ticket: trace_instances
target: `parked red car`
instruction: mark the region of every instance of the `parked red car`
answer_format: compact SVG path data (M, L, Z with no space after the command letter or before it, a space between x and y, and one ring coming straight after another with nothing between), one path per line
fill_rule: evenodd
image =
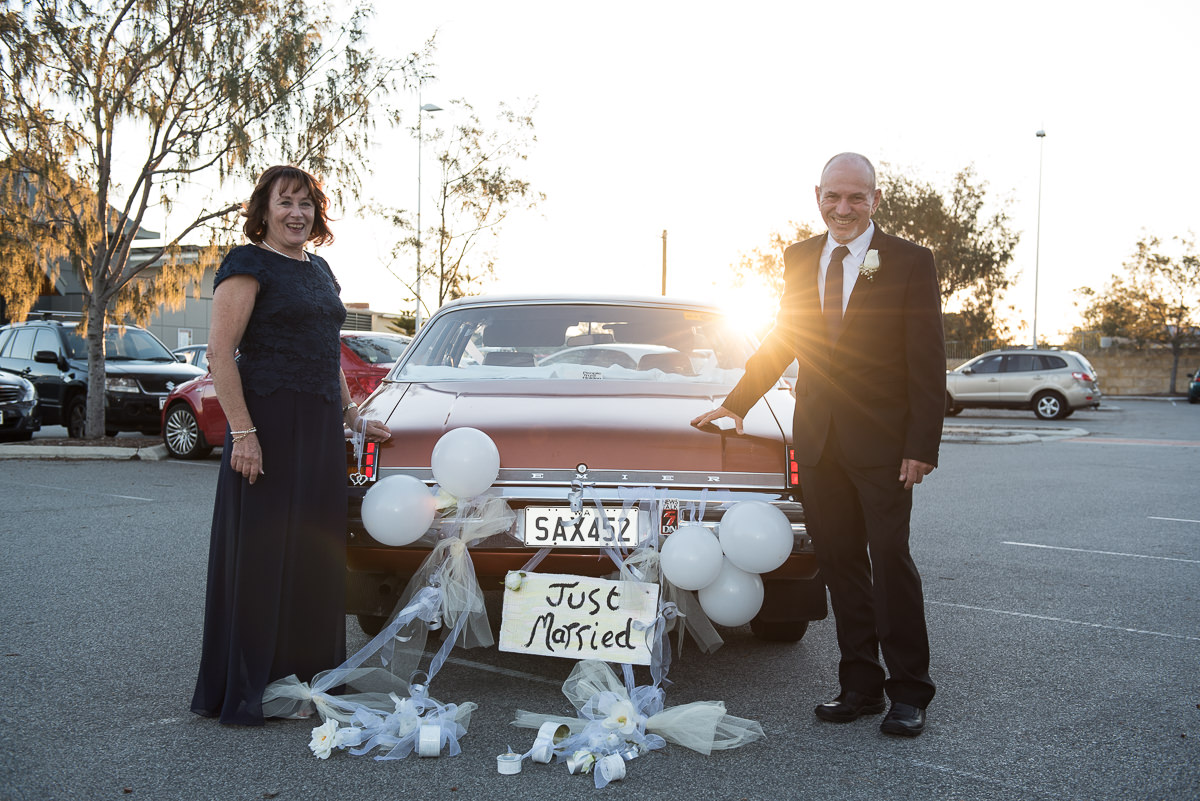
M187 459L201 458L209 454L213 447L223 443L227 427L226 418L214 391L211 372L180 385L167 396L162 413L162 426L164 442L171 456ZM409 344L412 338L401 334L366 331L342 331L341 336L341 364L352 399L361 403L374 391Z
M389 546L372 538L361 519L361 500L376 481L403 474L434 484L431 462L434 446L447 431L468 427L486 432L500 451L499 475L492 487L517 515L511 529L473 544L473 564L482 586L496 588L509 570L520 569L543 544L539 532L554 531L552 550L537 570L601 578L614 569L592 540L557 538L590 512L570 510L573 487L583 487L608 510L620 511L637 497L636 530L641 538L658 528L668 538L686 510L700 508L700 523L711 530L730 506L742 500L765 501L784 513L795 541L784 565L762 576L766 600L750 627L759 638L795 641L802 637L810 621L826 617L825 591L804 522L800 488L790 461L790 431L795 401L783 381L746 415L744 436L712 426L697 430L689 421L719 404L741 376L756 343L710 304L627 297L467 297L446 304L432 316L379 390L362 407L362 415L388 423L394 435L377 448L369 444L361 471L355 453L348 454L349 504L347 607L367 633L379 631L408 581L438 540L440 520L410 546Z

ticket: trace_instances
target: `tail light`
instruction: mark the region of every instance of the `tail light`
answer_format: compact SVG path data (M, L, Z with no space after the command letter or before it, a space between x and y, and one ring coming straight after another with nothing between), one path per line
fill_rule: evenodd
M364 397L370 395L380 384L382 380L382 376L365 376L359 381Z
M373 441L368 441L364 444L363 453L363 459L362 472L366 477L368 482L374 482L376 473L376 462L378 443Z
M1080 382L1089 383L1093 382L1094 378L1088 373L1084 372L1073 372L1072 374L1073 378Z
M799 486L798 471L798 463L795 456L795 450L792 446L787 449L787 459L788 463L787 467L788 479L788 483L789 487L794 487Z
M376 480L378 448L378 443L371 441L365 443L363 449L361 471L356 463L354 450L351 442L347 439L347 473L352 483L359 485L372 483Z

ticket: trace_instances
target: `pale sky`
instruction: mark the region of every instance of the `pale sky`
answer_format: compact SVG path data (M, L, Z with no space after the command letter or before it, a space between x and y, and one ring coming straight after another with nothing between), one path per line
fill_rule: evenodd
M1044 146L1037 332L1052 339L1078 322L1074 289L1087 283L1098 289L1127 260L1140 236L1200 233L1196 40L1200 27L1200 4L1182 1L1005 2L990 10L979 3L914 1L817 4L798 2L489 2L387 3L382 0L375 30L378 46L406 54L437 30L436 80L426 84L422 101L448 108L452 98L466 98L486 122L501 99L517 105L536 96L536 143L526 173L546 199L536 211L514 214L494 244L499 279L489 292L624 292L659 294L663 229L668 230L668 294L728 300L732 262L793 219L820 227L812 188L827 157L852 149L945 189L958 169L972 163L994 198L1011 197L1012 227L1023 234L1012 268L1021 278L1007 297L1014 326L1032 323L1040 148ZM377 220L356 221L356 208L337 210L336 244L324 250L343 286L343 301L367 301L379 312L411 308L400 285L379 264L390 243ZM400 130L388 133L368 191L383 203L412 209L416 200L416 145ZM431 214L437 171L431 147L424 150L424 215ZM415 270L411 257L396 266L407 276ZM450 123L444 111L432 122Z

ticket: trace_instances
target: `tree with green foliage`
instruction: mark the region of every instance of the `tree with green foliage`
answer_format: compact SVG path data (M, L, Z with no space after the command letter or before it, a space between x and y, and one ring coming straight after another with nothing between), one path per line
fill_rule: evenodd
M882 203L873 218L881 229L932 249L940 278L943 307L959 309L946 315L947 338L973 342L991 339L1001 344L1008 333L997 319L996 296L1010 285L1007 271L1019 236L1010 230L1008 212L1003 208L985 220L981 216L986 197L986 184L978 180L971 166L958 172L947 195L928 184L905 176L881 171ZM783 251L788 244L809 238L817 233L809 224L791 222L786 233L772 232L766 249L755 249L743 254L734 268L736 287L753 278L783 295Z
M444 115L454 121L448 128L419 131L415 125L411 131L435 152L440 174L429 215L431 222L418 232L405 209L377 206L372 210L396 229L409 232L392 247L391 257L396 262L416 252L419 238L421 252L433 254L426 264L424 257L419 269L420 280L437 282L436 305L427 304L428 295L421 293L423 319L447 301L476 292L494 275L495 262L491 251L481 245L489 235L495 237L512 211L533 209L546 196L533 190L530 182L519 170L536 141L533 118L534 104L520 112L501 102L494 125L485 125L471 104L461 99L453 100ZM416 296L416 285L403 278L397 270L387 268Z
M165 300L179 300L186 285L216 263L219 244L232 242L238 209L257 175L274 163L295 163L330 181L334 197L360 191L359 174L375 126L400 119L387 100L423 53L399 60L377 54L364 38L369 8L350 8L340 21L297 0L8 0L0 20L0 287L12 318L23 319L35 300L39 276L52 275L65 256L82 277L89 367L87 436L99 437L104 430L104 331L109 315L144 320ZM146 260L130 260L130 252L151 208L175 209L173 236ZM199 262L188 268L177 256L185 237L207 237Z
M1083 312L1083 330L1099 332L1103 336L1128 339L1140 345L1156 344L1170 346L1173 357L1169 392L1176 393L1179 363L1184 347L1200 344L1200 260L1194 234L1190 233L1186 237L1174 236L1170 248L1157 236L1147 236L1139 241L1130 260L1126 262L1124 274L1114 276L1103 291L1098 291L1086 286L1076 291L1088 302Z
M1007 201L988 218L983 214L988 192L986 182L979 180L972 166L965 167L955 175L948 192L942 192L930 184L890 170L884 165L880 181L883 197L874 219L885 232L919 243L933 251L939 277L943 309L955 309L954 336L967 341L993 339L1001 342L1008 336L997 316L996 297L1011 285L1008 270L1020 235L1011 230Z
M789 244L811 238L816 233L809 224L789 221L788 226L783 233L775 231L770 234L767 248L755 248L741 255L738 263L734 265L734 288L740 288L750 281L757 281L770 290L775 297L782 297L784 289L784 273L783 252Z

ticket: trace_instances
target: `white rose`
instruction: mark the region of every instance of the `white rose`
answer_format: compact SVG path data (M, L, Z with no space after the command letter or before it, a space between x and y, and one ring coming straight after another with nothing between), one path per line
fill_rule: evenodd
M880 264L878 250L872 249L867 252L862 266L868 271L871 272L879 268Z
M636 711L631 701L620 700L613 703L607 711L607 716L602 723L605 728L627 735L635 731L638 727L641 717Z
M321 726L314 729L309 746L316 757L327 760L334 746L338 724L336 719L331 718Z
M505 588L514 592L520 590L524 579L524 573L519 571L509 571L506 575L504 582Z

